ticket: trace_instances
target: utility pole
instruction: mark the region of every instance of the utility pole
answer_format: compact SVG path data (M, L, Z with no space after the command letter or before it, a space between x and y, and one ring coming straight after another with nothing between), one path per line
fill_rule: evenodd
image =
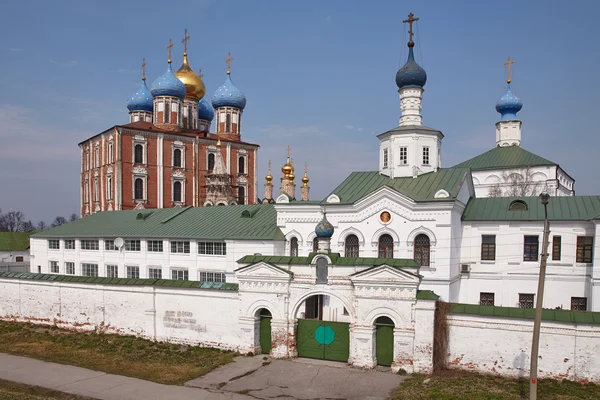
M534 325L531 356L530 371L530 400L537 400L537 380L538 358L539 341L541 324L543 297L548 250L550 227L548 219L547 206L550 198L549 194L544 192L540 194L539 198L544 207L544 226L543 241L540 265L536 305L536 311Z

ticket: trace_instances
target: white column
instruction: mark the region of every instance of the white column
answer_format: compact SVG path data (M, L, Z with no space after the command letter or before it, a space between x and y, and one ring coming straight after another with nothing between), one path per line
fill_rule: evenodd
M397 328L394 328L394 338L393 361L392 369L395 372L403 368L407 373L413 373L414 340L415 332Z
M163 159L164 155L163 146L164 141L164 137L161 133L157 138L157 208L164 208L164 195L163 191L164 173L164 161Z
M433 369L434 318L436 302L431 300L418 300L415 306L415 327L414 340L413 367L415 373L430 373ZM396 334L395 339L396 342Z
M288 321L287 319L277 319L273 318L271 321L271 341L272 343L271 356L275 358L290 358L290 341L295 339L294 330L292 330L292 335L290 336L290 331Z
M351 342L349 364L357 367L368 368L372 368L376 366L376 353L375 338L376 330L375 326L355 326L351 325L350 332Z
M422 118L421 113L423 88L403 88L399 90L400 96L400 101L401 115L399 123L400 126L411 125L422 125Z

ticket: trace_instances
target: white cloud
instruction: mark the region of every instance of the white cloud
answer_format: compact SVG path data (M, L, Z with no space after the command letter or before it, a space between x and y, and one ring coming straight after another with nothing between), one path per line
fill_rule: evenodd
M354 126L352 125L346 124L348 125L344 125L345 130L346 129L353 130L354 128Z
M361 132L365 129L363 128L357 128L358 133L359 132Z

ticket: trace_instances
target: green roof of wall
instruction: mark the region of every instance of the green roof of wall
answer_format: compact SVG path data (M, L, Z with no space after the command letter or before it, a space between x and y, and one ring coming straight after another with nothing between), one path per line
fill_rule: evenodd
M411 259L381 258L362 258L340 257L339 254L326 254L332 260L332 264L338 266L371 266L388 265L395 268L419 268L419 264L415 261ZM310 253L309 256L303 257L279 256L247 255L236 262L243 264L251 264L259 262L264 262L275 265L309 265L313 259L319 253Z
M0 232L0 251L24 251L30 248L29 237L35 232Z
M34 237L48 238L57 237L63 238L74 237L126 237L211 239L220 240L228 239L243 240L286 240L276 223L276 212L273 205L265 204L263 205L251 205L196 207L121 211L109 211L97 213L49 230L38 233Z
M544 221L544 207L540 202L539 197L498 197L496 198L474 198L470 200L463 214L462 219L466 221ZM548 210L548 218L552 221L561 221L590 220L600 217L600 196L558 196L551 197L547 206ZM528 210L524 211L509 211L509 205L516 200L520 200L525 202L528 206Z
M438 300L440 296L439 296L434 292L430 290L418 290L417 293L416 298L419 300L433 300L437 301Z
M365 172L353 172L335 189L330 194L336 194L340 199L340 202L344 204L352 204L373 192L385 186L415 201L453 201L456 197L466 176L471 172L468 168L443 168L436 171L420 175L415 178L411 177L401 178L390 178L381 174L377 171ZM434 198L435 193L441 189L446 190L450 196L449 198Z
M497 147L478 156L458 164L453 168L469 168L473 170L503 169L508 168L514 168L532 166L554 166L558 164L541 157L526 150L519 146L510 146L506 147Z
M478 315L488 317L497 317L527 319L535 319L535 309L493 306L483 306L471 304L467 304L451 303L451 313L456 314L463 314ZM592 312L549 309L542 309L542 320L547 321L564 322L586 324L600 324L600 312Z
M174 287L216 290L237 291L240 285L233 283L197 281L157 279L140 279L118 278L98 277L76 276L68 275L46 274L8 272L0 272L0 278L35 280L64 282L97 284L116 285L131 285L138 286L142 285L149 286Z

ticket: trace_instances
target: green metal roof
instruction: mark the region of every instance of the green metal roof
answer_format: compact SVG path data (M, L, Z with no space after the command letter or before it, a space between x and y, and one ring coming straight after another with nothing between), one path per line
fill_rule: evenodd
M535 320L535 309L531 308L522 308L491 306L483 306L471 304L467 304L451 303L451 313L456 314L465 314L496 317L528 319ZM542 320L549 321L588 324L600 324L600 312L572 311L568 310L542 309Z
M437 301L438 300L440 296L439 296L434 292L430 290L418 290L417 293L416 298L419 300L433 300Z
M136 285L174 287L215 290L237 291L240 285L233 283L197 281L156 279L141 279L119 278L78 276L50 274L23 273L11 272L0 272L0 278L36 280L65 282L98 284L117 285Z
M497 197L495 198L472 198L469 202L463 214L462 219L466 221L544 221L544 207L540 202L539 197ZM564 221L589 220L600 217L600 196L558 196L551 197L547 206L548 210L548 218L552 221ZM509 211L510 204L516 200L524 201L529 208L525 211Z
M473 170L484 170L495 169L514 168L532 166L555 166L557 164L530 152L519 146L510 146L506 147L497 147L478 156L463 162L454 166L454 168L470 168Z
M371 266L388 265L395 268L419 268L420 266L417 262L411 259L381 258L361 258L341 257L337 254L332 253L326 255L332 260L332 264L338 266ZM249 255L238 260L237 262L243 264L251 264L259 262L263 262L275 265L310 265L312 259L320 253L311 253L305 257L277 256Z
M399 178L390 178L380 174L376 171L368 172L352 172L332 193L340 197L340 202L344 204L352 204L384 186L386 186L397 192L410 198L415 201L453 201L456 197L466 177L471 171L467 168L444 168L433 172L423 174L415 178L411 177ZM449 194L450 198L441 198L435 199L433 195L441 189L445 189Z
M212 239L219 240L229 239L242 240L286 240L276 223L276 212L272 204L260 205L252 205L197 207L100 212L52 229L38 233L34 237L47 238L58 237L62 238L75 237L125 237Z
M0 251L24 251L30 248L29 237L35 232L0 232Z

